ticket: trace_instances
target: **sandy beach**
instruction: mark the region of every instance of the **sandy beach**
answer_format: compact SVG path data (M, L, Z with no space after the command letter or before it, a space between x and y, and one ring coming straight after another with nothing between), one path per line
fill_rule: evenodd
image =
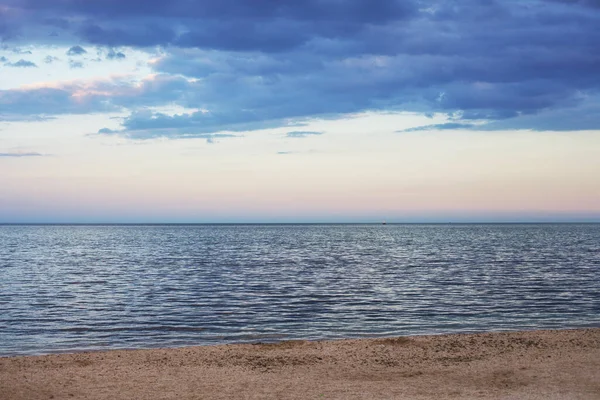
M573 330L471 334L309 342L305 341L291 341L272 344L252 344L207 346L167 349L115 351L21 357L0 357L0 400L39 399L448 399L600 399L600 329Z

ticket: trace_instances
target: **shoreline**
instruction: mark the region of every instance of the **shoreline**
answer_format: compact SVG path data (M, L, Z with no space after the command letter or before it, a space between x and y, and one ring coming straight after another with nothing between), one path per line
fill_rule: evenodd
M208 342L196 344L185 344L169 346L127 347L96 347L82 348L74 350L52 349L45 351L33 351L29 353L0 354L0 360L8 358L15 358L69 355L114 352L115 351L127 351L170 350L193 348L197 348L244 345L274 345L287 342L303 342L310 343L371 340L377 340L392 339L400 337L408 339L423 337L440 337L470 335L515 333L576 331L600 329L600 325L596 324L589 324L587 325L576 325L565 328L547 328L515 329L478 330L462 332L448 332L417 334L409 334L400 336L382 335L369 335L369 334L353 336L310 339L301 338L297 339L275 334L266 336L256 335L256 339L245 339L220 342Z
M0 357L0 399L127 399L132 398L155 399L260 399L271 398L294 399L443 399L447 398L600 399L600 328L456 334L320 341L286 341L273 343L233 344L153 349L95 351L28 356Z

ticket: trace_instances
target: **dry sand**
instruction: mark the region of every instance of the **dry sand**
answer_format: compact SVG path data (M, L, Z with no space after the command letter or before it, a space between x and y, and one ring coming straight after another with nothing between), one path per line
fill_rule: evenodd
M115 351L24 357L0 358L0 399L308 399L595 399L600 399L600 329L431 336L404 338L327 341L317 342L293 341L276 344L230 345L148 350Z

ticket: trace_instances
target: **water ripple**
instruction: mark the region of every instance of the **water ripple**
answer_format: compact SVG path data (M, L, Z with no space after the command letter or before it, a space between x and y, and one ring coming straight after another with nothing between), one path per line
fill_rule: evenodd
M138 348L289 339L311 339L567 327L600 326L600 224L581 225L390 225L140 226L0 226L0 355L29 354L114 348Z

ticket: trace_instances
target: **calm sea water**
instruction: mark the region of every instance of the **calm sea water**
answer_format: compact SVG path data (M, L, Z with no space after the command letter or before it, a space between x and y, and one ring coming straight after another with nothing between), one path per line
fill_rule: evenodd
M0 226L0 355L32 354L99 349L164 347L203 344L290 339L312 339L548 328L600 326L600 224L582 225L334 225L40 226Z

